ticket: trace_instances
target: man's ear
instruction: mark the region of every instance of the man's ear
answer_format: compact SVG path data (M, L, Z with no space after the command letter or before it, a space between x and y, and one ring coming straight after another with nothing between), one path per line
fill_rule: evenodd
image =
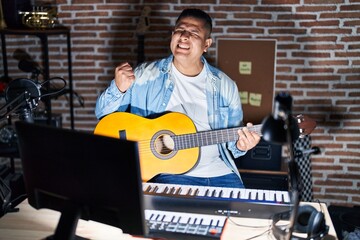
M205 40L204 52L207 52L208 48L210 47L212 43L212 39L210 38L209 38Z

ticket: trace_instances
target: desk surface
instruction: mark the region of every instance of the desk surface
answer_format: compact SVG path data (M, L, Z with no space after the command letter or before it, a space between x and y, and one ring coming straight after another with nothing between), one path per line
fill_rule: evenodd
M0 240L37 240L44 239L48 236L53 234L59 219L61 213L54 211L45 209L37 210L31 207L25 199L19 206L20 212L9 213L0 219ZM239 218L231 217L227 222L222 235L221 239L225 240L240 239L247 239L261 234L261 237L254 238L258 240L265 239L276 239L268 231L271 224L271 220L263 219ZM105 240L114 239L125 240L144 239L131 236L122 232L121 229L106 225L97 222L80 220L77 229L77 235L87 238L99 240L103 239ZM330 240L337 239L335 230L324 203L323 205L323 209L326 219L326 223L330 226L329 234L325 239ZM319 204L312 203L313 206L319 209ZM257 226L256 228L252 228L251 226Z

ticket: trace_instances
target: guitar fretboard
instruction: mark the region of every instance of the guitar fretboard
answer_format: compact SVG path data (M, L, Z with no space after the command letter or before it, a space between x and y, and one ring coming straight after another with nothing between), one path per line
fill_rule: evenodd
M236 128L213 130L206 131L194 133L171 136L175 144L175 150L187 149L195 147L212 145L226 142L238 140L238 131L244 127ZM247 128L251 131L255 132L261 136L261 129L262 125L255 125Z

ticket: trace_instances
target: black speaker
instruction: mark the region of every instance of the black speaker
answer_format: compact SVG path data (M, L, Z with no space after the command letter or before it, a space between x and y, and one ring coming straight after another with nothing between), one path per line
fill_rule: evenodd
M281 164L282 146L278 144L274 144L267 142L261 138L259 143L252 149L248 151L245 155L238 158L234 161L239 169L263 170L277 171L281 170Z
M35 115L34 118L34 122L36 123L48 125L49 125L49 122L51 126L52 126L60 128L62 127L62 115L60 114L53 113L51 117L50 123L49 120L46 115Z
M2 0L3 8L3 12L6 24L8 28L24 28L24 26L22 23L22 15L17 14L20 11L30 11L32 10L31 1L29 0Z
M315 240L319 240L326 236L330 228L326 224L324 215L322 211L316 210L313 206L309 205L304 205L299 207L296 215L293 227L293 231L291 237L292 240L306 240L310 239ZM277 240L285 240L287 235L289 231L289 226L278 226L277 223L281 220L289 220L291 214L291 210L287 212L275 214L272 219L272 232L274 236ZM294 235L293 233L299 233L307 235L303 237Z

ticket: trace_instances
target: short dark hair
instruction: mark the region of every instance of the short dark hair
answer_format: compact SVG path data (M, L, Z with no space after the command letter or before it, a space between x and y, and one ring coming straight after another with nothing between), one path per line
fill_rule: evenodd
M187 17L191 17L199 19L204 21L204 25L205 27L209 32L209 37L212 31L212 20L210 16L207 13L200 9L190 8L188 9L184 9L179 16L176 21L176 25L182 18Z

